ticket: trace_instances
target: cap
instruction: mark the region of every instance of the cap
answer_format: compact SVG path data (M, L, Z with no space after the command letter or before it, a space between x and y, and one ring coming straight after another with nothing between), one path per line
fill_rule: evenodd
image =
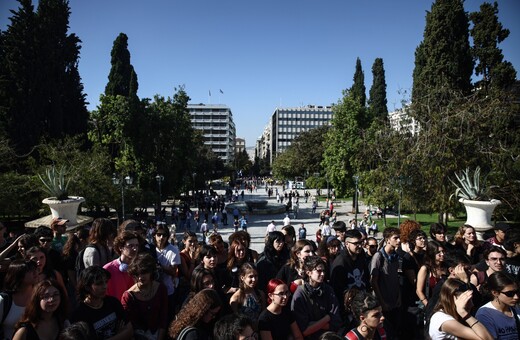
M326 241L326 243L327 245L333 241L333 240L337 240L337 237L331 235L330 237L329 235Z
M64 225L68 222L70 221L68 219L64 219L60 217L56 217L55 219L54 217L51 223L51 226L56 225Z
M512 228L509 224L502 222L498 223L497 223L494 228L496 230L500 230L505 232Z

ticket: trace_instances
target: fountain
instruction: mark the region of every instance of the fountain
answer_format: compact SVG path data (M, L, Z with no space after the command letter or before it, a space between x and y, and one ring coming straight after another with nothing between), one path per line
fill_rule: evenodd
M284 204L273 202L272 203L267 200L259 199L250 199L243 201L239 201L226 205L226 211L231 214L236 207L239 210L240 214L257 215L262 215L277 214L284 213L286 208Z

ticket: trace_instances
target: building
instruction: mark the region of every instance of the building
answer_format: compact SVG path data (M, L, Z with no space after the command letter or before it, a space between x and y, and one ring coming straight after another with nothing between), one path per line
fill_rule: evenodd
M408 132L414 135L418 133L420 129L418 122L414 118L409 116L407 111L410 106L406 106L403 108L401 108L389 113L388 112L388 117L390 125L394 130L402 132Z
M291 145L292 141L302 133L324 125L331 125L331 121L333 117L332 106L325 106L307 105L307 106L291 108L276 108L271 117L270 121L264 129L262 136L257 140L256 149L256 155L261 158L268 158L271 164L273 160L273 156L284 151Z
M244 138L238 138L238 136L235 140L235 154L241 153L246 149L245 140Z
M226 163L230 163L234 161L235 149L236 130L231 109L225 105L219 104L189 104L188 108L191 118L192 125L194 129L202 131L204 144L210 147L212 151Z

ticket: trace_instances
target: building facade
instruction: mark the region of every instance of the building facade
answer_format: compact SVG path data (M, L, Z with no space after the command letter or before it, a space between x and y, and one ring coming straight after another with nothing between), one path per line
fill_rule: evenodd
M192 125L194 129L202 131L204 144L210 147L212 151L226 163L230 163L234 161L235 153L236 130L231 109L225 105L219 104L189 104L188 108L191 118Z
M321 126L330 125L333 117L332 106L325 106L307 105L307 106L291 108L276 108L271 117L270 121L264 129L262 136L257 140L256 147L256 155L261 158L268 158L271 164L275 155L284 151L291 145L292 141L302 133Z

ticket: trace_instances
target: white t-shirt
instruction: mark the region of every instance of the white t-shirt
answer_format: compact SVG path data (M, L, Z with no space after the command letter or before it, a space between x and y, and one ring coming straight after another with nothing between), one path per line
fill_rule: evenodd
M15 324L19 321L25 310L25 307L21 307L17 305L12 301L11 307L6 317L2 326L4 333L4 339L10 339L14 336ZM3 311L4 305L4 300L0 296L0 316L3 317Z
M325 223L322 229L322 236L330 236L331 234L331 229L330 225L326 224Z
M178 247L171 244L169 244L162 250L156 249L158 257L159 264L163 267L167 267L175 265L178 266L181 264L181 260L180 253ZM175 283L171 275L163 272L161 275L161 282L166 286L168 295L173 294L175 289Z
M456 320L453 317L447 314L442 311L438 311L434 313L430 320L429 333L431 340L435 340L450 339L456 340L457 337L442 331L440 328L444 322L452 320Z
M476 314L476 318L485 326L494 339L507 340L518 340L518 334L517 330L516 323L513 317L508 316L503 313L495 308L491 302L488 303L479 308ZM516 307L517 314L519 314L520 310Z
M276 227L275 224L271 223L267 226L266 233L266 235L270 233L271 232L276 231Z

